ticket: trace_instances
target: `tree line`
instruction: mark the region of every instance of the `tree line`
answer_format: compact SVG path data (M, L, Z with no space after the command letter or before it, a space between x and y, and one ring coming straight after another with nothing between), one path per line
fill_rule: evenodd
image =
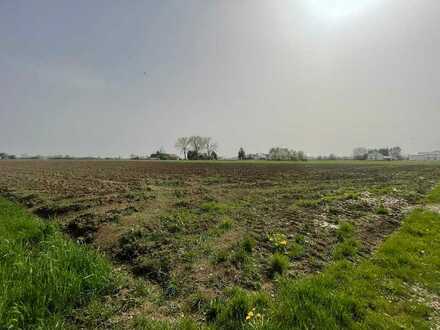
M218 143L214 141L211 137L193 136L188 137L181 137L177 139L175 146L183 155L185 160L217 160L218 158L217 151L218 147Z
M379 158L384 158L394 160L401 160L405 157L402 156L402 148L398 146L390 148L386 147L380 148L372 148L368 149L364 147L358 147L353 150L353 159L358 160L365 160L372 159L376 160Z
M308 156L302 151L298 151L282 147L275 147L271 148L267 154L246 154L245 150L241 147L238 153L238 160L262 160L291 161L306 161Z
M0 159L3 160L12 159L16 159L16 156L14 155L2 152L0 152Z

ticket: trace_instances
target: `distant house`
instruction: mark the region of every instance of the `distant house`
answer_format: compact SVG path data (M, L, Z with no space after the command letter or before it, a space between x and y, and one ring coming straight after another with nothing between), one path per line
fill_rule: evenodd
M385 156L381 153L375 150L368 152L368 160L382 161L385 160Z
M440 160L440 151L433 151L431 152L420 152L416 154L412 155L409 156L409 159L414 161L418 160L422 161L437 160L437 161Z

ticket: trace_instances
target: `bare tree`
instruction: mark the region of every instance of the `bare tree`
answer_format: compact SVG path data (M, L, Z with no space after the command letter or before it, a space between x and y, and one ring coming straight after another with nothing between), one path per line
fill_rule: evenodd
M205 141L203 137L199 136L192 136L189 138L190 144L194 152L198 154L199 153L202 151L205 144Z
M216 152L218 148L218 146L217 142L213 141L213 139L209 137L205 137L207 138L204 138L204 147L208 156L211 156L213 152Z
M179 137L176 142L175 147L181 151L184 155L185 161L187 158L187 153L189 148L191 144L190 138L186 137Z

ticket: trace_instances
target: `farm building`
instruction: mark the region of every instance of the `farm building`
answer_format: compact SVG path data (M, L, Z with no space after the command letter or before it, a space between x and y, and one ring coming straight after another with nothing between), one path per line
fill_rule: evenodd
M409 158L411 160L421 160L425 161L432 160L440 160L440 151L433 151L431 152L420 152L414 155L410 155Z

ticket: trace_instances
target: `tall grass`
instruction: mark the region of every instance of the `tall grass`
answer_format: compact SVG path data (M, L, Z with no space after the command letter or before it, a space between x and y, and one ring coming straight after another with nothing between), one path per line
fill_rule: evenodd
M52 226L30 215L12 203L0 198L0 328L64 328L64 318L72 309L89 301L92 297L109 291L112 287L111 269L109 263L96 253L65 238Z

